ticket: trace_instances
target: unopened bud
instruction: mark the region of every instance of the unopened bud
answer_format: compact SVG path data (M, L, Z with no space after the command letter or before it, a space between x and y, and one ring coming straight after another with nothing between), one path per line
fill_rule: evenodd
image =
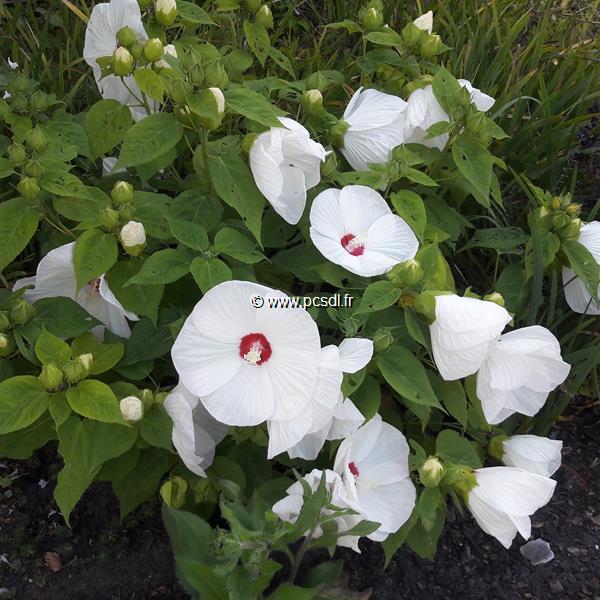
M493 292L493 293L483 296L482 300L492 302L502 307L505 307L505 301L503 297L500 293L496 292Z
M50 99L48 95L42 91L38 90L31 95L30 102L31 109L36 112L42 112L48 109L50 105Z
M261 25L270 30L273 26L273 15L271 11L267 5L263 5L256 13L255 18L256 23Z
M398 265L398 273L401 278L405 286L412 286L422 280L423 276L423 271L419 262L415 259L410 259Z
M41 191L36 179L29 177L22 177L16 188L19 193L23 198L30 199L34 199L38 197Z
M576 217L580 214L582 206L581 204L574 203L569 205L568 205L565 210L569 216Z
M303 96L304 104L307 114L316 114L322 109L323 105L323 96L321 92L317 89L312 89L305 91Z
M555 214L552 218L552 226L556 228L556 229L560 229L567 226L571 222L571 218L565 212L560 212Z
M420 481L424 486L429 488L438 486L444 476L445 470L443 465L437 457L430 456L418 469Z
M367 9L364 13L361 20L361 24L368 30L373 30L379 28L383 23L383 14L377 9L372 7Z
M389 329L383 328L379 328L375 333L373 337L373 346L375 352L380 352L384 351L391 346L394 342L394 338Z
M212 94L216 102L218 114L221 115L225 112L225 98L223 92L217 87L210 87L209 90Z
M422 15L413 21L413 24L420 30L425 31L429 34L431 34L433 29L433 11L429 11Z
M421 39L424 34L422 30L418 26L411 22L406 25L401 32L402 38L408 46L413 47L417 45Z
M580 231L582 222L580 218L576 218L571 221L568 225L561 229L558 233L562 240L575 240L579 238Z
M29 322L36 312L34 306L22 298L12 301L10 308L10 318L11 322L17 325L23 325Z
M72 359L65 364L62 369L65 379L69 384L75 384L85 377L85 368L81 361L77 359Z
M221 63L213 63L206 66L204 70L204 84L209 87L217 87L222 89L227 87L229 83L229 78L225 69Z
M111 192L111 196L114 206L120 206L124 204L129 204L133 203L134 199L134 189L132 185L125 181L119 181L115 183L115 184Z
M41 127L37 125L28 132L25 138L25 142L27 146L36 152L43 152L46 148L48 144L48 138Z
M154 396L153 392L149 389L145 388L147 389L143 389L140 395L145 410L148 410L154 403Z
M158 22L165 27L171 26L174 22L177 16L177 9L176 0L156 0L155 7L155 14Z
M142 223L134 221L130 221L122 227L119 236L123 248L130 256L138 256L142 253L146 243L146 235L144 226Z
M349 124L343 120L339 120L336 124L331 127L329 132L330 136L331 143L339 148L344 148L344 135L348 128L349 128Z
M55 364L47 364L42 367L42 370L38 378L47 391L55 391L60 387L64 379L64 374Z
M141 61L144 55L144 43L137 41L129 48L129 50L135 61Z
M32 160L25 165L23 169L23 173L27 176L37 178L42 176L45 172L45 168L41 162L37 160Z
M162 59L164 54L164 46L159 38L151 38L146 41L144 45L144 55L146 59L150 62L156 62Z
M559 210L561 208L562 202L561 204L561 199L558 197L554 197L551 202L551 208L555 210Z
M128 76L132 73L134 63L134 59L131 53L125 47L118 47L115 51L112 57L112 68L115 75L123 77Z
M10 334L4 333L0 333L0 357L4 358L10 355L15 349L15 344L14 337Z
M133 45L137 42L137 37L133 29L129 26L125 26L117 32L117 38L118 44L122 46L129 47Z
M438 54L443 47L442 39L437 34L433 34L425 37L420 43L419 47L419 51L422 57L426 58L430 58Z
M13 143L8 147L7 151L7 155L10 161L16 166L23 164L27 158L27 153L25 148L22 144L18 143Z
M85 353L77 357L76 360L82 365L83 369L83 377L87 377L90 373L93 363L94 359L93 354L89 353Z
M120 219L119 212L111 208L106 208L101 211L99 218L99 222L102 227L109 231L111 231L115 229L119 223Z
M11 323L9 317L9 315L7 311L0 311L0 332L3 332L10 328Z
M488 453L499 461L503 460L504 453L505 453L503 444L506 440L510 439L509 436L502 434L503 435L498 435L491 438L488 445Z
M129 423L132 424L139 422L143 418L144 408L142 401L137 396L129 396L122 399L119 405L121 414L124 420Z

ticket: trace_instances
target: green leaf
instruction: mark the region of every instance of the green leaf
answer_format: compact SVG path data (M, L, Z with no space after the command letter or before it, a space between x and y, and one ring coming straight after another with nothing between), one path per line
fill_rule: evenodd
M148 316L154 324L157 322L159 305L164 292L164 284L150 284L140 285L127 283L142 269L143 263L138 260L118 261L106 275L111 290L125 309L131 311L140 316Z
M371 419L379 410L381 402L381 391L379 382L371 375L367 375L361 385L351 396L351 400L367 420Z
M71 349L68 344L52 334L43 328L42 332L38 338L35 345L35 354L42 364L47 364L52 363L61 368L71 357Z
M177 8L178 16L183 20L193 24L212 25L217 25L202 8L191 2L183 0L177 0Z
M574 240L567 240L563 242L563 250L569 261L570 267L575 273L585 284L589 293L591 294L592 298L598 298L598 291L600 283L600 266L592 254L585 246Z
M14 166L10 160L6 158L0 158L0 179L3 179L9 177L15 173Z
M35 321L41 326L45 327L51 334L66 338L75 337L87 331L100 324L96 319L92 317L79 305L69 298L63 297L58 297L54 298L44 298L39 300L35 303L36 311Z
M89 353L93 355L93 362L90 371L91 376L103 373L114 367L121 359L124 353L124 345L121 343L100 343L92 333L85 333L74 340L72 344L72 351L74 356L77 356Z
M45 171L39 180L40 186L49 193L61 196L88 199L95 203L97 203L107 198L106 194L98 188L87 186L76 176L63 169L50 169Z
M442 458L457 464L467 465L476 468L481 468L483 464L474 446L464 437L454 430L444 429L438 435L436 439L436 454Z
M55 145L70 145L76 148L79 154L85 156L90 156L90 151L89 140L84 128L79 123L74 121L69 115L56 113L50 121L44 125L46 133L51 141L50 146Z
M218 574L210 567L203 563L186 559L177 560L178 573L195 591L201 593L202 600L229 600L229 595L226 584L226 578L222 575Z
M419 496L417 508L421 523L426 531L430 532L436 524L436 513L443 499L441 492L436 486L431 488L424 488Z
M407 222L418 238L422 240L427 222L427 217L425 205L421 197L417 194L409 190L402 190L391 195L391 202L393 207L397 214Z
M83 380L74 387L70 387L66 393L69 404L74 411L87 418L106 423L124 424L119 407L119 402L109 386L97 380Z
M173 339L170 328L166 326L156 327L148 318L143 318L133 326L131 335L127 340L125 346L125 353L119 367L124 366L133 365L140 362L157 358L169 352L173 343Z
M181 124L172 113L160 112L149 116L137 123L127 131L120 153L117 166L123 168L141 165L152 161L162 156L169 150L175 147L183 135L183 128Z
M385 309L395 304L399 299L402 294L402 289L391 282L386 280L382 280L371 284L366 288L359 307L354 314L367 314Z
M131 113L128 107L113 99L106 99L95 103L86 114L85 119L85 126L90 144L92 158L97 158L107 153L111 150L118 144L122 142L127 131L130 127L133 121Z
M270 47L271 47L269 35L265 27L261 24L244 20L243 27L248 45L259 61L263 66L269 54Z
M164 194L159 194L151 192L135 191L134 193L135 219L142 222L149 236L162 240L169 240L172 236L168 224L167 219L171 206L172 199L168 196Z
M50 399L49 410L51 416L55 424L56 428L60 427L69 417L72 413L72 409L68 403L65 392L52 393L52 398Z
M16 460L23 460L31 457L34 451L44 446L47 442L56 438L54 422L50 415L44 413L40 418L28 426L8 434L0 435L0 457Z
M375 361L385 379L395 391L403 397L419 405L435 407L441 407L434 393L422 363L408 349L395 345L384 352L376 354Z
M204 294L213 287L218 284L232 279L232 274L230 268L222 261L216 258L210 259L206 259L202 257L196 257L190 265L189 269L196 283Z
M65 462L65 467L59 473L54 493L54 497L67 523L72 510L83 493L90 485L99 471L103 463L128 451L134 443L137 437L137 432L135 428L83 419L72 415L63 425L58 428L59 445L58 449Z
M439 187L439 184L425 173L422 172L417 169L411 167L407 167L404 172L404 176L411 181L427 187Z
M0 382L0 434L5 434L22 429L31 425L48 409L49 401L51 396L34 376L27 375L20 375Z
M260 235L262 215L265 204L265 199L256 187L253 177L248 166L239 154L229 152L218 156L211 155L209 163L210 178L219 197L238 212L247 227L260 244Z
M371 31L364 36L365 39L375 44L386 46L390 46L402 48L404 45L402 38L397 32L390 28L382 31Z
M403 545L412 529L418 521L418 511L415 506L410 517L398 531L390 535L381 543L385 554L385 568L388 566L392 558L398 549Z
M471 187L473 196L480 204L486 208L490 207L489 197L492 180L492 172L494 161L490 152L476 141L465 134L463 134L455 140L452 146L452 154L454 162L462 176L467 180Z
M170 539L173 553L176 561L189 560L208 562L212 560L212 547L216 534L209 524L196 514L174 508L162 506L162 517Z
M92 229L83 233L77 240L74 251L74 266L77 282L77 290L81 289L84 285L108 271L116 262L118 257L118 248L116 239L114 235L102 232L98 229Z
M179 279L189 272L190 264L190 258L188 254L178 249L167 248L154 253L146 260L138 273L129 280L128 284L151 285L171 283Z
M209 243L207 231L202 225L196 223L178 219L168 218L169 225L175 239L192 249L199 251L204 251L208 249Z
M457 79L450 74L444 67L440 67L437 71L432 82L432 86L435 97L447 114L452 114L456 106L462 92L461 86Z
M468 421L466 393L460 381L445 381L429 370L427 373L435 393L448 413L453 417L466 429Z
M221 222L223 214L223 205L217 197L204 195L197 191L191 190L187 190L175 198L170 207L169 218L186 221L199 224L207 231L211 231L217 227Z
M279 586L275 592L268 597L269 600L312 600L317 597L317 593L313 590L296 586L289 582L285 582Z
M243 234L233 228L225 227L217 232L214 241L214 245L211 250L214 254L224 254L248 264L255 264L265 259L264 255L256 248L255 243Z
M436 552L438 539L443 530L445 522L445 505L436 512L429 530L425 529L421 522L417 522L410 531L407 537L407 541L411 549L420 557L426 559L433 560Z
M150 68L139 68L134 71L134 79L141 91L149 97L162 103L165 91L165 86L160 76Z
M242 115L251 120L268 127L273 126L282 126L277 117L281 116L285 116L286 113L271 103L261 94L245 87L238 86L224 92L227 109L234 112Z
M142 438L151 445L168 450L172 450L171 435L172 435L173 423L169 415L161 405L153 404L145 414L139 425Z
M475 247L491 248L503 252L515 251L519 246L524 244L529 240L529 236L520 227L500 227L496 228L478 230L474 233L463 249Z
M2 240L0 247L0 272L14 259L23 251L33 236L37 229L39 220L39 214L32 204L21 198L17 198L3 202L0 206L0 240Z
M343 562L342 560L330 560L321 563L310 569L302 581L304 587L308 587L309 588L321 585L330 585L335 583L341 573Z

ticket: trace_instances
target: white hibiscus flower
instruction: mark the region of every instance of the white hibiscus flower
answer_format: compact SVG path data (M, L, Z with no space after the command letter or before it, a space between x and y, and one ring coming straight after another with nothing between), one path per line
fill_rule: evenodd
M563 267L562 274L566 300L570 308L575 312L583 314L600 315L600 285L596 297L592 298L585 284L580 278L576 276L574 271L568 267ZM578 240L592 255L600 266L600 221L593 221L582 226Z
M341 151L344 156L353 169L360 171L368 170L368 165L373 163L384 164L388 162L390 153L394 148L404 142L404 114L407 104L401 98L372 89L365 90L361 87L352 97L343 115L343 121L349 126L343 135L343 144Z
M354 432L341 443L335 459L334 470L341 475L347 493L346 502L371 521L381 523L380 527L367 537L376 541L384 541L388 535L397 531L409 518L415 505L416 491L410 478L408 465L409 447L403 434L392 426L382 421L381 416L377 414L367 423Z
M414 257L418 249L418 240L409 225L400 217L392 213L386 202L379 193L368 187L357 185L349 185L340 190L328 189L318 195L312 205L310 215L310 236L317 249L329 260L358 275L369 277L385 273L395 265Z
M557 482L547 477L511 467L489 467L475 470L476 486L468 493L467 505L480 527L487 533L495 537L505 548L509 548L518 531L526 541L530 536L531 532L530 515L550 501Z
M130 108L134 118L137 122L147 116L147 112L141 101L142 94L133 77L129 76L123 78L113 75L102 77L101 69L97 62L99 58L111 57L118 48L117 34L123 27L130 27L141 42L149 39L142 22L140 8L137 0L110 0L112 1L94 5L86 30L83 57L93 70L100 93L104 99L113 99ZM156 110L156 104L150 100L150 110Z
M212 464L216 446L226 435L228 426L219 422L210 415L198 398L189 392L180 382L168 395L163 403L165 409L173 421L172 441L174 446L187 468L194 473L202 477L206 476L205 470Z
M562 441L534 435L516 435L502 441L503 453L502 461L506 466L515 467L534 473L548 477L552 476L561 465L561 459Z
M65 297L72 299L85 309L88 313L104 324L109 331L121 337L128 338L131 332L126 319L137 321L138 315L124 309L110 289L104 274L85 285L81 290L77 291L77 286L73 260L75 241L51 250L47 255L43 257L37 267L36 276L18 280L13 287L14 291L33 284L35 288L25 291L24 298L29 301L34 302L42 298ZM95 333L99 334L104 330L100 327L95 329Z
M306 310L281 307L269 308L269 298L288 298L283 293L255 283L240 281L231 281L217 285L204 295L184 324L174 344L172 351L173 362L182 382L189 391L199 397L207 410L216 420L229 425L252 426L271 419L275 420L300 418L309 403L316 384L320 355L320 341L317 326ZM263 309L254 308L250 299L257 294L266 300Z
M320 164L324 161L327 154L322 145L312 140L308 131L300 124L290 118L278 117L283 127L272 127L267 131L259 135L252 145L249 154L250 165L257 187L281 217L290 224L297 224L304 211L306 203L306 192L320 182Z

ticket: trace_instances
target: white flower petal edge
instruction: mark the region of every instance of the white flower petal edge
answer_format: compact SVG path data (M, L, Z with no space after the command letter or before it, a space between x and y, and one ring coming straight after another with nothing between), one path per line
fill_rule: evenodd
M505 465L520 468L529 472L534 473L548 477L552 476L561 465L561 461L562 441L545 438L538 435L515 435L503 441L504 454L502 460Z
M329 260L358 275L367 277L383 274L397 264L412 258L416 255L418 248L418 240L409 225L400 217L393 214L383 197L376 191L368 187L359 185L349 185L340 190L328 189L318 195L313 202L310 213L310 236L316 248Z
M565 297L569 306L573 311L581 314L600 315L600 285L596 297L593 299L584 282L577 276L573 270L568 267L564 267L562 272ZM593 221L582 226L580 231L578 242L584 246L592 255L598 264L600 264L600 221Z
M312 140L308 131L301 125L292 119L279 117L282 127L274 127L258 136L252 145L249 155L250 167L257 187L281 217L290 224L296 224L302 216L306 203L306 192L320 183L320 164L325 160L327 153L322 145Z
M550 501L556 485L555 481L547 477L511 467L488 467L473 471L477 484L468 494L467 505L480 527L487 533L495 537L505 548L509 548L518 531L526 541L530 536L531 530L530 515Z
M477 396L481 401L484 414L489 424L499 423L515 412L531 416L535 415L543 406L550 392L565 381L570 371L570 365L562 360L559 342L549 330L540 326L532 326L515 330L500 336L489 344L486 356L477 375Z
M125 310L114 295L103 275L86 285L78 292L73 262L74 242L52 249L47 255L43 257L38 265L35 277L27 278L15 282L13 289L15 291L33 283L34 288L25 292L24 296L27 301L34 302L42 298L65 297L72 299L85 309L89 314L104 324L109 331L121 337L128 338L131 333L127 320L137 321L138 317L135 313Z
M269 297L288 297L281 292L251 282L229 281L218 285L208 291L198 303L184 324L172 348L173 362L183 384L194 394L199 396L204 406L215 419L228 425L249 426L256 425L270 419L291 419L301 414L310 401L312 392L316 384L319 362L320 340L316 323L304 309L269 308ZM257 309L251 303L251 299L256 293L266 299L265 308Z
M375 415L372 419L353 433L342 442L336 455L334 470L340 475L348 493L349 503L369 520L381 523L380 527L367 537L381 542L390 534L398 530L409 518L415 505L416 490L410 478L408 465L409 447L403 434L392 426L382 421L381 415Z
M430 326L433 355L437 367L443 378L447 381L459 379L477 372L485 360L489 344L499 337L506 324L511 320L510 314L502 307L492 302L452 294L436 296L435 313L436 319Z
M342 153L353 169L360 171L368 170L368 165L373 163L384 164L388 162L390 153L394 148L404 142L403 113L406 107L406 102L398 97L371 89L359 88L351 99L344 113L343 119L349 126L344 135Z
M205 470L212 464L216 446L226 435L228 426L218 422L207 412L198 398L189 392L180 382L168 395L164 402L164 408L173 421L172 441L174 446L187 468L194 473L202 477L206 476Z

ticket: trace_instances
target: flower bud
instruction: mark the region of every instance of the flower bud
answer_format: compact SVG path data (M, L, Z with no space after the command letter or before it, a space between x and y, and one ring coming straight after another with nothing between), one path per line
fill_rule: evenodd
M16 166L23 164L27 158L27 153L25 147L21 144L15 142L8 147L7 152L8 157L11 162Z
M429 324L433 323L435 316L436 296L441 292L435 292L431 290L426 290L414 298L414 299L411 305L414 310L425 318Z
M429 488L438 486L444 476L445 470L443 465L437 457L431 456L418 468L420 481L424 486Z
M488 445L488 453L499 461L502 461L504 454L504 450L503 443L510 437L507 435L501 434L503 435L498 435L491 438Z
M177 16L177 9L176 0L156 0L155 5L155 14L158 22L165 27L171 26L174 22Z
M174 476L164 482L160 489L160 495L167 506L175 508L180 508L184 505L188 486L187 482L182 478L178 476Z
M38 90L31 95L30 101L30 105L32 110L36 112L42 112L48 109L50 105L50 101L49 96L42 91Z
M445 464L445 474L443 480L444 484L451 485L458 492L459 492L466 502L470 491L477 486L477 481L472 468L461 465L453 465Z
M568 205L565 210L568 215L574 217L578 217L581 211L582 205L577 203L573 203Z
M6 311L0 311L0 332L3 332L7 330L11 325L8 312Z
M41 162L37 160L33 160L28 162L23 168L23 173L28 176L37 178L42 176L45 172L45 168Z
M323 96L321 92L317 89L311 89L304 92L303 96L304 106L308 114L316 114L322 109L323 105Z
M141 399L144 406L144 409L147 410L154 404L154 396L153 392L149 389L146 388L141 391Z
M14 337L10 334L4 333L0 333L0 357L4 358L10 355L15 349L15 344Z
M165 401L169 394L168 392L158 392L154 397L153 402L154 404L163 405Z
M423 271L421 265L416 259L410 259L398 265L397 264L398 270L397 272L404 285L408 286L412 286L422 280L423 276Z
M255 18L255 22L263 26L267 29L271 29L273 26L273 16L271 11L267 5L263 5L256 13Z
M571 219L566 213L560 212L555 214L552 218L552 226L558 229L565 227L571 222Z
M120 402L120 411L123 418L127 423L133 424L138 422L143 418L144 408L142 401L135 396L129 396L124 398Z
M34 306L25 300L23 299L19 299L12 302L10 308L10 318L11 322L17 325L23 325L29 322L36 312Z
M26 77L24 77L22 73L19 73L13 81L10 86L12 91L19 93L23 93L29 91L30 84Z
M191 93L193 90L192 86L188 83L182 80L177 80L173 85L170 95L174 102L179 105L185 105L187 101L186 98L187 94Z
M144 57L150 62L156 62L162 59L164 54L164 46L159 38L151 38L146 41L144 45Z
M550 203L550 207L554 210L558 210L561 208L562 202L561 204L561 199L558 197L554 197Z
M384 351L391 346L394 342L394 338L389 329L385 328L381 328L377 330L376 329L373 339L374 352L380 352Z
M25 142L29 148L37 152L43 152L46 148L48 144L48 139L42 128L37 124L33 129L28 132L25 138Z
M72 359L65 364L62 369L65 379L69 384L74 384L78 383L81 379L85 378L85 368L81 361L77 359Z
M111 231L116 228L119 223L120 219L119 212L111 208L107 208L102 210L100 214L99 221L100 225L107 230Z
M373 7L366 9L361 19L361 23L367 30L371 30L378 29L383 23L383 15L380 11Z
M225 98L223 93L220 88L216 87L210 87L209 90L212 94L216 102L217 106L217 110L219 115L223 115L225 111Z
M430 58L438 54L443 47L443 44L440 37L436 34L432 34L425 37L421 42L419 46L419 51L422 57L426 58Z
M213 63L206 66L204 70L204 82L206 86L211 87L226 88L229 83L229 78L225 69L221 63Z
M564 240L570 240L568 239L576 240L578 239L582 222L580 218L576 218L571 221L568 225L561 229L558 233L560 238Z
M124 77L130 75L132 72L134 63L134 59L130 52L125 47L118 47L115 51L112 57L112 68L115 75Z
M11 107L15 112L22 113L28 110L29 104L28 100L26 96L22 94L15 94L11 99Z
M495 303L501 307L505 307L505 301L503 297L500 293L496 292L493 292L493 293L483 296L482 300Z
M125 26L117 32L117 40L119 45L127 47L131 46L137 42L137 37L133 29L129 26Z
M93 354L87 353L77 357L75 360L79 362L83 368L83 377L87 377L90 373L93 362Z
M47 391L55 391L60 387L64 379L64 374L55 364L47 364L43 366L38 379Z
M141 60L144 55L144 45L142 42L138 41L132 45L129 49L129 50L135 61L141 61Z
M111 196L114 206L120 206L124 204L132 204L134 200L134 189L132 185L125 181L119 181L115 183L115 184L111 192Z
M34 199L38 197L41 191L36 179L29 177L22 177L16 188L19 193L23 198L30 199Z
M344 148L344 135L349 127L348 123L340 119L336 124L331 127L329 132L331 143L339 148Z
M142 253L146 243L146 234L143 224L135 221L130 221L122 227L119 236L123 248L130 256L138 256Z
M429 34L431 34L433 29L433 11L429 11L422 15L413 21L413 24L420 30L425 31Z

